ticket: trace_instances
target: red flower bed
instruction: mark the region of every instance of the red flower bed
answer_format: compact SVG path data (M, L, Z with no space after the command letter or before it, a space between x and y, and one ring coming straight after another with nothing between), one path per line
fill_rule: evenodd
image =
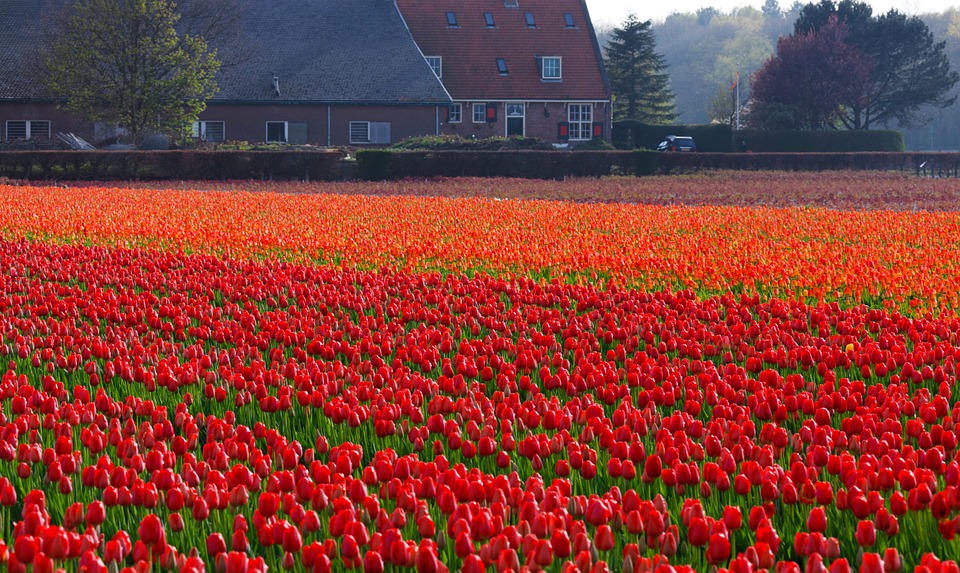
M195 571L238 573L272 570L455 571L708 571L890 571L956 572L960 543L955 537L960 511L956 361L960 320L909 317L864 306L813 305L745 295L698 300L692 291L664 294L486 277L340 270L122 249L1 242L0 348L8 367L0 382L0 550L9 573Z
M821 209L792 209L581 204L562 202L396 196L214 192L114 188L0 187L0 228L6 238L197 252L239 259L283 260L361 270L389 268L403 272L481 273L499 276L596 284L608 281L645 291L691 289L703 298L733 292L817 302L839 301L846 306L861 303L912 314L955 312L960 308L960 251L957 247L959 212L836 211ZM829 180L823 184L837 196L853 193L852 185ZM462 182L433 184L451 192L464 191ZM481 191L489 192L499 183L490 180ZM790 185L771 189L783 197ZM751 197L762 196L754 180ZM502 182L508 196L515 182Z

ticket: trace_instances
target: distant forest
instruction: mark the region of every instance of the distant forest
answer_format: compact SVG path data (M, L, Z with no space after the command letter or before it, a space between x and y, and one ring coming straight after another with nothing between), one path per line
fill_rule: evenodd
M740 71L740 98L745 105L750 95L750 77L775 50L779 36L791 34L802 4L798 2L780 10L776 2L769 0L763 10L747 7L725 12L712 8L703 8L694 13L680 13L669 16L662 22L655 22L653 28L657 38L657 51L663 55L669 66L671 87L676 97L677 123L694 124L710 123L718 108L732 107L734 94L732 89L738 67ZM929 120L926 125L902 130L909 150L960 151L960 97L958 102L946 109L929 108L922 111ZM952 8L942 13L919 14L937 41L944 41L953 69L960 70L960 11ZM606 46L611 30L603 28L597 30L601 46ZM902 129L894 124L889 128Z

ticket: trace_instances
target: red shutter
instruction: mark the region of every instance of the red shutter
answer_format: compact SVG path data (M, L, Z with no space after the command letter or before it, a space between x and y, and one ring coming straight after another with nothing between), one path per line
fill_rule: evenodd
M451 106L448 106L444 108L444 117L443 121L444 123L448 123L449 122Z
M569 122L559 122L558 125L558 137L561 142L565 142L569 141Z
M486 122L491 123L497 122L497 114L498 104L494 103L488 103L486 110Z
M604 138L604 122L594 122L593 125L592 138Z

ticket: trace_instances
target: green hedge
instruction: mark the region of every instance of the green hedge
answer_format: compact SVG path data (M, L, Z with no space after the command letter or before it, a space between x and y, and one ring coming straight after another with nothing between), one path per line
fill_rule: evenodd
M728 152L733 151L733 130L729 125L721 124L699 125L654 125L632 120L622 120L613 123L613 144L619 149L655 149L668 135L689 136L695 140L699 152Z
M19 179L54 180L223 180L231 179L336 180L340 176L339 162L344 155L338 151L297 152L285 151L13 151L0 153L0 177Z
M818 131L779 131L757 130L740 130L735 133L736 151L796 153L809 152L840 152L844 153L863 152L902 152L906 149L902 133L890 130Z
M441 177L512 177L534 179L557 179L571 176L582 177L597 177L615 174L631 175L652 173L656 171L656 152L590 151L527 151L403 151L359 150L357 156L360 178L370 180Z

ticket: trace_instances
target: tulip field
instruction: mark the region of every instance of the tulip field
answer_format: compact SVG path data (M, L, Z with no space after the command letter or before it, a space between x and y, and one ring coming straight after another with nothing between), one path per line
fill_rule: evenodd
M754 573L960 573L960 382L960 184L888 174L763 174L546 182L498 180L322 184L86 184L68 187L0 181L0 564L9 573L497 572Z

